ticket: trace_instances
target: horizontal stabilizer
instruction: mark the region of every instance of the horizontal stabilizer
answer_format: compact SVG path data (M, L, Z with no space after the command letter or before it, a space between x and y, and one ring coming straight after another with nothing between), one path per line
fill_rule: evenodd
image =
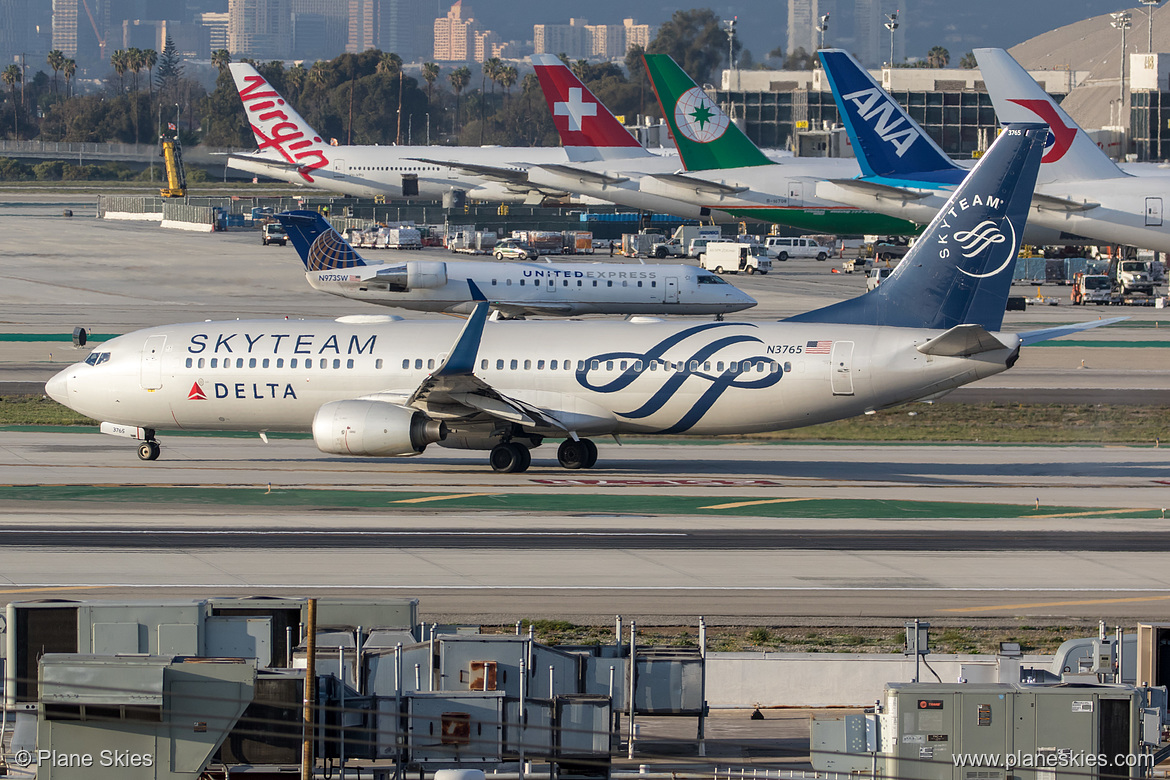
M1099 327L1114 324L1129 319L1128 317L1116 317L1107 319L1072 324L1031 331L1022 332L1018 334L1022 345L1028 345Z
M728 185L681 174L655 174L648 177L668 185L694 191L696 194L705 193L720 195L738 194L746 191L750 188L744 186Z
M966 324L953 327L936 337L918 346L917 350L922 354L952 357L969 357L977 354L1009 348L981 326L976 324Z
M1032 205L1039 210L1071 213L1088 211L1099 207L1100 203L1088 202L1080 202L1043 194L1035 193L1032 199Z

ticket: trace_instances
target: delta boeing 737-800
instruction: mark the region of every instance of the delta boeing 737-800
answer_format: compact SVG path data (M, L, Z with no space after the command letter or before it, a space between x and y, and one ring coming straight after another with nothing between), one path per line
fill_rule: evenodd
M1013 272L1048 126L1032 124L1008 127L974 168L890 277L872 292L779 322L543 321L488 322L490 296L471 283L479 303L466 321L277 320L205 322L149 328L112 339L52 378L45 387L52 399L101 422L101 431L138 440L141 459L159 457L159 429L311 432L317 447L327 453L378 457L418 455L429 445L486 450L496 472L524 472L544 438L561 439L556 459L564 468L589 468L598 458L593 436L639 433L714 435L798 428L942 395L964 384L1005 371L1017 361L1021 346L1108 322L1100 321L1014 334L1000 331Z

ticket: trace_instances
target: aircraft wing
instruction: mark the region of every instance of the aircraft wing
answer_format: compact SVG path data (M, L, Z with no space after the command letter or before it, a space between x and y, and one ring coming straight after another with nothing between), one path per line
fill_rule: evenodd
M629 181L629 177L618 176L562 164L546 164L537 167L560 176L585 182L599 184L618 184Z
M862 193L879 200L890 200L899 201L924 199L934 192L912 190L860 179L832 179L827 182L844 189Z
M433 417L466 417L481 413L493 417L538 428L568 430L566 426L545 411L500 393L474 374L475 363L490 305L474 283L469 280L473 294L478 302L446 359L440 367L425 379L406 401L407 405L424 410Z
M291 163L279 158L255 154L228 152L230 153L224 153L230 160L237 159L241 160L296 172L299 171L305 167L304 163Z
M421 162L444 167L459 171L467 175L473 176L506 184L522 184L528 189L527 171L482 164L458 162L453 161L427 158L409 158Z
M494 301L489 304L492 309L510 316L521 316L529 314L563 316L572 313L572 307L566 304L546 304L519 302Z
M682 174L653 174L648 177L674 187L679 187L694 191L698 194L703 193L722 195L738 194L747 191L748 187L723 184Z

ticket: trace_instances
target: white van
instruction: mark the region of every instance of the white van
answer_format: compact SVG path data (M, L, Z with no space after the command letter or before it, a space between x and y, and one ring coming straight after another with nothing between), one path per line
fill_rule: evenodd
M784 261L790 258L815 258L819 261L825 261L831 252L831 248L820 245L811 239L773 236L766 236L765 245L770 256L780 261Z
M765 247L755 244L736 242L710 242L706 248L706 252L700 256L700 267L721 274L725 272L734 273L742 271L748 274L766 274L772 269L772 262Z

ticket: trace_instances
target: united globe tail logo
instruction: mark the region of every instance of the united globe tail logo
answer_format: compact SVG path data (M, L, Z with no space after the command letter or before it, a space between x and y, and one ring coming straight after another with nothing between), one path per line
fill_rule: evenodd
M710 143L720 138L726 131L730 123L729 117L699 88L693 87L685 92L677 101L674 112L675 125L685 138L698 143Z

